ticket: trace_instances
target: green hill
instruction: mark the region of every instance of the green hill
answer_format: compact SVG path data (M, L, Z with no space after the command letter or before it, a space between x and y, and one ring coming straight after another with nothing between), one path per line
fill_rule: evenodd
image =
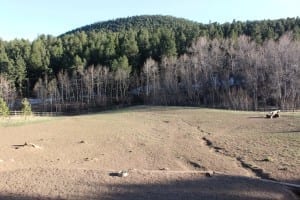
M207 24L192 21L187 19L170 16L156 15L143 15L139 16L136 16L124 18L120 18L101 22L97 22L92 24L83 26L67 32L61 35L62 36L79 32L108 32L106 31L117 32L133 30L138 31L142 29L153 30L164 28L173 30L174 31L180 31L184 30L195 37L200 36L208 36L211 38L229 38L236 37L240 35L247 35L254 39L258 42L262 42L268 39L277 39L287 32L293 32L299 39L300 31L300 17L292 18L272 20L267 20L249 21L243 22L234 20L230 23L226 23L222 24L215 22Z
M7 79L8 91L4 91L2 96L8 103L14 101L14 96L33 96L48 99L55 94L58 103L71 102L82 103L88 99L86 103L94 105L123 102L128 100L130 88L142 88L148 86L144 102L156 102L163 100L163 105L195 105L202 104L226 107L248 109L257 109L258 105L266 105L292 107L291 105L299 106L298 77L299 56L300 46L300 17L274 20L250 21L243 22L237 21L222 24L216 23L204 24L170 16L152 15L143 15L100 22L78 28L56 37L45 35L41 35L32 42L26 40L0 41L0 77ZM150 89L155 84L156 88L155 92L150 96ZM284 74L289 77L282 78L277 74ZM282 84L282 88L274 87ZM233 99L237 95L240 99ZM211 82L212 77L215 81Z
M68 32L62 35L73 33L80 31L88 32L91 31L108 31L117 32L125 30L139 30L145 28L152 30L164 27L169 28L174 30L180 28L190 28L192 27L196 29L200 27L205 27L204 25L196 22L191 21L186 19L169 16L155 15L144 15L140 16L136 16L124 18L119 18L114 20L110 20L101 22L98 22L78 28Z

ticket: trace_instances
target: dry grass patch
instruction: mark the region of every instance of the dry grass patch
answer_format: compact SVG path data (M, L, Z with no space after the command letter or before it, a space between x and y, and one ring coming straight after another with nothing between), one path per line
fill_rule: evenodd
M40 123L50 121L58 118L56 117L49 117L31 116L26 116L28 117L20 116L9 116L11 117L1 118L0 119L0 127L1 127L20 126L28 124L36 123Z

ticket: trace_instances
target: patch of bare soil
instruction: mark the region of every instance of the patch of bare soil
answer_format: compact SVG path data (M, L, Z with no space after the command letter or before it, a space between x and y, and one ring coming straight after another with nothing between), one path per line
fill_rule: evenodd
M299 134L291 132L287 138L281 137L281 131L292 131L297 129L300 119L287 116L277 119L277 123L263 119L250 118L254 113L219 111L215 110L168 107L136 107L120 112L107 112L93 115L59 118L44 120L15 125L0 127L0 199L133 199L274 199L297 199L295 195L284 186L272 183L268 183L258 180L263 176L255 171L254 167L266 174L266 178L297 183L300 179L297 166L299 159L292 156L299 155ZM289 150L284 152L280 158L277 151L284 149L283 145L289 145ZM279 166L280 162L288 163L288 166ZM283 129L287 125L290 129ZM286 176L280 176L284 172ZM288 167L283 169L279 167Z
M77 170L49 169L37 168L35 169L25 169L0 173L1 180L0 185L1 190L0 199L17 199L21 200L38 199L120 199L124 200L145 199L157 199L161 200L170 199L199 199L206 200L215 199L230 200L238 199L243 200L264 199L268 200L285 199L296 199L295 195L287 189L275 184L266 183L262 182L257 179L237 176L221 175L213 175L209 177L204 174L195 172L154 171L140 170L130 170L127 177L111 176L109 171L85 170Z
M300 122L299 113L283 113L282 118L272 119L260 118L251 116L259 116L260 113L237 113L229 115L230 117L222 115L216 115L215 119L218 125L215 125L213 130L209 127L207 123L202 124L202 128L211 130L211 134L208 134L204 137L208 145L216 150L216 152L232 157L236 158L244 167L249 169L259 177L283 181L300 184L300 128Z

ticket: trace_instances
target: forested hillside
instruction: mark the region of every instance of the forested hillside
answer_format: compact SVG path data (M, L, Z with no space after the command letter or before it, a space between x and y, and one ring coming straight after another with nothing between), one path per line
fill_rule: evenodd
M41 99L43 110L60 110L79 109L119 104L129 104L134 102L169 105L202 105L238 109L245 109L254 110L264 106L274 106L284 109L293 109L300 106L300 41L300 18L292 18L276 20L252 21L243 22L235 21L231 23L220 24L216 23L202 24L169 16L137 16L96 23L79 28L56 37L43 34L33 41L24 40L0 41L0 96L13 107L15 100L24 97L33 97Z

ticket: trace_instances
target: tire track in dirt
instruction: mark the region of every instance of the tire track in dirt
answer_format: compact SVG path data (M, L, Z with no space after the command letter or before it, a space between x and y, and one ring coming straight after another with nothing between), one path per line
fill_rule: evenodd
M235 158L237 162L238 162L240 166L249 171L258 178L266 179L270 180L274 180L276 179L271 178L269 173L265 172L264 170L256 166L254 166L249 163L248 163L243 159L239 157L234 157L228 154L226 150L225 149L214 145L212 141L207 138L207 136L202 137L202 138L205 143L209 148L214 150L215 152L223 155L226 156L233 158Z
M229 154L226 149L218 146L214 145L212 141L209 139L207 138L213 133L206 131L199 126L196 126L190 123L183 120L181 120L190 126L197 128L197 130L203 134L202 139L205 146L208 147L209 151L213 152L220 155L230 158L234 158L235 159L235 163L240 167L248 171L249 172L249 176L266 179L272 180L276 180L271 178L269 173L266 172L262 169L252 165L248 163L243 159L238 157L235 157Z
M185 123L187 125L196 129L200 136L201 145L204 150L204 151L209 152L209 156L213 157L216 161L217 164L218 162L221 166L224 162L229 163L232 168L228 173L237 173L241 174L241 172L243 172L242 174L243 176L260 178L253 171L245 167L244 166L238 159L232 156L228 153L226 149L219 147L214 145L212 141L207 138L209 136L213 134L213 133L208 132L203 129L199 126L197 126L193 124L182 119L180 120ZM207 170L213 170L208 166L203 165L205 166L200 165ZM186 163L194 168L196 168L193 162ZM234 171L234 167L236 170L238 171Z
M273 178L271 178L269 173L264 171L264 170L256 166L254 166L249 163L248 163L243 159L238 157L234 157L228 154L221 151L219 150L223 150L225 149L214 145L212 141L207 138L207 136L202 137L203 140L209 148L213 149L216 153L219 153L225 156L232 157L236 159L236 161L240 163L240 166L249 171L257 178L265 182L278 184L283 185L288 189L293 192L296 196L300 198L300 185L295 184L291 184L283 182L281 182Z

